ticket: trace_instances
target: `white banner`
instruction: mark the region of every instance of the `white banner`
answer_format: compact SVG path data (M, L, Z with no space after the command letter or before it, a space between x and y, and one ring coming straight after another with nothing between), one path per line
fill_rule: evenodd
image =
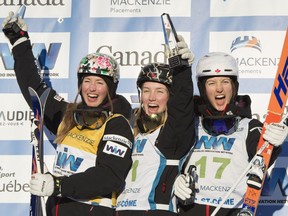
M91 52L100 51L114 56L120 64L121 77L118 92L126 97L134 107L138 105L138 94L136 88L136 79L141 67L150 62L164 62L164 39L160 15L164 13L169 13L176 29L183 36L195 55L195 62L192 68L195 94L198 90L195 80L195 66L199 58L211 51L221 51L229 53L237 59L240 71L239 81L240 85L239 94L247 94L251 96L253 117L263 121L265 115L273 81L277 68L287 26L288 6L288 0L204 0L62 0L24 0L14 1L0 0L0 20L1 24L10 11L16 11L22 3L27 5L25 20L29 29L29 34L33 45L32 49L46 79L52 83L54 89L65 96L69 101L73 101L76 95L77 87L77 68L82 57ZM28 215L29 207L29 183L31 164L30 127L30 120L33 114L25 102L18 87L13 68L14 61L11 52L11 46L1 31L0 38L0 215L16 216L21 215ZM257 215L269 215L286 216L288 208L287 203L288 185L287 166L288 148L284 145L283 150L273 167L269 168L269 175L266 179ZM52 165L54 151L52 144L54 137L46 132L45 141L45 152L48 164Z

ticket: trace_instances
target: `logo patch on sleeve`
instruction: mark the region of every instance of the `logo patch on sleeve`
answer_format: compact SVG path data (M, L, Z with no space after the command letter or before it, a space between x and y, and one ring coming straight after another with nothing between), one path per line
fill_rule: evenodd
M121 145L117 143L111 141L107 141L105 146L103 150L103 152L107 154L111 154L116 156L124 158L125 155L127 150L127 147Z
M125 137L119 135L113 134L106 134L105 136L104 134L103 140L106 141L114 141L119 142L126 145L130 148L132 148L132 142Z

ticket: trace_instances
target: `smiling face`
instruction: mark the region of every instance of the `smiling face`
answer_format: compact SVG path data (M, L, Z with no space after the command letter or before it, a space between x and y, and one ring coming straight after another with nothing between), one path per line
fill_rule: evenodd
M107 96L108 92L108 87L105 81L101 77L92 75L90 76L85 76L82 82L81 87L81 91L82 97L86 104L91 107L98 107L104 100Z
M163 84L156 82L144 82L142 86L141 99L142 100L143 108L147 115L155 114L164 112L166 109L167 103L169 96L169 92L166 86Z
M205 83L206 94L211 104L215 109L219 111L223 111L229 103L232 97L233 93L233 87L232 80L228 77L211 77L213 78L208 78Z

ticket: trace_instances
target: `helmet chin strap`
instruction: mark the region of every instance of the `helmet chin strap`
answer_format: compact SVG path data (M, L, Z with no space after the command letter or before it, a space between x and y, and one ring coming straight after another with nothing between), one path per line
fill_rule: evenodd
M165 113L165 112L153 114L151 115L147 115L145 111L141 108L140 112L141 112L139 117L136 122L139 129L141 133L146 133L151 132L157 128L164 123Z

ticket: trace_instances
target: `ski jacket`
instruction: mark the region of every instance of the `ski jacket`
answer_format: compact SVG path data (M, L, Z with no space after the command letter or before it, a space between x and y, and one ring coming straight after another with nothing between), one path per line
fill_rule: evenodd
M195 165L197 168L198 179L197 180L199 190L195 193L195 204L186 206L180 205L180 216L192 215L209 216L214 210L226 195L237 179L244 171L255 154L256 154L258 142L261 134L263 124L259 120L245 117L240 120L237 131L229 135L224 135L212 136L205 132L201 123L201 117L197 117L196 124L197 135L196 142L190 154L188 162L185 162L185 172L186 174L190 165ZM246 182L248 177L246 177L241 180L236 188L231 194L218 213L219 215L228 216L236 214L241 207L242 209L243 199L246 192L247 186ZM271 158L270 165L273 163L280 152L281 148L275 148Z
M81 215L86 215L91 210L101 206L107 207L111 209L115 207L115 202L113 194L122 190L125 184L125 178L131 165L131 150L134 139L130 125L126 118L121 115L115 114L109 118L101 128L97 130L91 130L87 129L79 130L76 127L72 129L62 143L57 145L57 152L54 167L55 175L67 176L61 181L61 196L65 198L50 197L49 206L52 202L52 211L51 215L58 215L58 210L63 215ZM14 68L19 86L23 95L27 102L31 106L31 101L28 89L29 86L35 89L40 96L47 87L39 75L33 54L31 45L29 40L28 40L16 46L12 50L15 62ZM68 102L61 97L52 89L49 94L45 108L44 119L45 126L54 134L56 134L60 124ZM87 212L79 212L79 209L87 209ZM119 101L124 100L119 95L118 97ZM85 203L82 208L80 201ZM111 216L112 212L108 211Z
M178 174L183 160L193 145L195 140L194 125L194 117L193 88L191 74L191 68L189 67L174 74L172 84L170 97L167 106L168 116L165 123L151 133L140 133L136 135L132 154L133 164L126 179L126 185L124 190L117 199L116 215L131 215L132 211L134 215L155 215L158 210L159 215L163 214L176 215L176 209L175 200L172 199L173 193L173 186L175 178Z

